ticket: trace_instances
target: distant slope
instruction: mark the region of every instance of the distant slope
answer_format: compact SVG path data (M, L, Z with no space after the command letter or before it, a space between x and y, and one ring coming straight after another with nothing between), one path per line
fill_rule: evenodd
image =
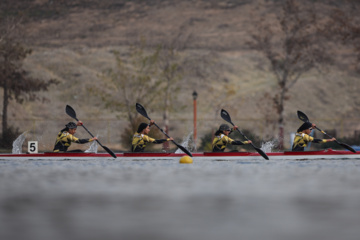
M99 76L105 69L114 66L114 60L110 50L115 49L126 50L128 46L134 44L144 37L150 46L177 40L185 45L185 52L198 51L218 53L218 60L225 67L221 77L217 82L205 83L185 83L180 97L188 107L185 111L172 113L171 118L189 119L182 123L190 128L192 116L192 103L191 94L193 90L198 91L199 127L201 134L207 132L209 128L216 128L222 121L216 113L222 108L229 109L242 127L255 129L262 135L266 135L266 116L271 119L274 115L269 100L264 99L265 92L271 92L276 83L273 77L267 70L267 62L256 53L248 50L245 46L253 18L259 17L265 10L273 16L267 20L273 21L278 11L278 1L268 2L265 6L263 1L112 1L54 1L36 0L27 5L28 1L16 1L15 5L10 5L10 1L4 1L2 6L23 11L27 17L26 22L27 43L35 52L26 60L25 67L30 70L34 76L46 78L56 77L62 83L43 95L49 98L52 102L32 103L22 107L12 103L11 117L16 118L61 119L64 115L65 104L72 104L81 109L83 116L89 118L115 118L116 114L103 108L100 99L87 93L87 86L101 84ZM351 119L360 119L359 96L360 82L357 75L351 75L335 66L321 73L309 72L291 91L291 96L286 105L286 117L288 122L285 127L287 134L297 128L300 123L296 118L296 110L302 110L327 128L341 127L343 134L352 134L353 129L360 129L359 122ZM331 7L324 1L317 3L316 7ZM212 101L214 97L221 101L215 106ZM181 123L175 130L180 135ZM161 111L157 119L161 120ZM346 123L345 119L352 120Z

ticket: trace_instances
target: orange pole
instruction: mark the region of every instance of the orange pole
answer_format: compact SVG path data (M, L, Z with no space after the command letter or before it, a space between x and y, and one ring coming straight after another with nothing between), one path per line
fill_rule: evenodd
M197 131L197 123L196 125L197 119L197 103L195 98L193 102L194 102L194 134L193 132L194 136L194 144L196 148Z

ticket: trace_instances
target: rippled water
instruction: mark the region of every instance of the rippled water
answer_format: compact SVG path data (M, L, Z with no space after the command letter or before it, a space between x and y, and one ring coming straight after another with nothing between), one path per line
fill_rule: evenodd
M225 240L229 239L280 240L316 239L337 240L358 240L360 235L360 160L273 161L260 160L252 161L202 161L187 165L180 164L173 160L146 161L114 160L62 161L47 160L31 161L26 160L0 161L0 240L15 239L40 240L43 239L60 240L84 239L88 240L103 239L153 239L157 240L210 239Z

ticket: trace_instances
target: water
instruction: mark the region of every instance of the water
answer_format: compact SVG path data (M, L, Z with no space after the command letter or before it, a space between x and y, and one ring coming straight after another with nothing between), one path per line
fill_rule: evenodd
M174 160L149 161L145 159L137 161L115 159L117 160L85 160L81 161L27 160L0 161L0 239L55 240L139 239L170 240L192 239L201 240L231 240L235 239L248 240L301 240L305 239L350 240L360 239L360 160L272 161L259 160L251 161L196 161L192 164L180 164Z
M22 152L23 144L26 138L28 131L27 131L23 133L18 137L16 139L13 143L12 154L21 154ZM94 141L90 144L89 148L84 151L85 152L93 153L97 153L98 147L98 143L95 141ZM96 137L98 137L97 135Z
M86 150L85 151L85 152L90 153L97 153L98 147L98 143L95 141L93 141L90 145L88 149ZM97 135L96 137L98 137Z
M193 138L193 132L191 132L186 136L185 136L183 140L183 141L179 144L184 147L191 152L196 152L196 150L193 142L191 138L192 136ZM179 148L174 152L177 153L185 153L180 149Z
M273 151L271 150L278 146L278 140L273 140L271 141L270 141L262 143L260 149L264 151L266 153L270 153Z
M23 142L24 142L26 138L26 134L29 132L27 131L23 133L18 137L16 138L12 145L13 145L12 153L15 154L21 154L22 152L22 148Z

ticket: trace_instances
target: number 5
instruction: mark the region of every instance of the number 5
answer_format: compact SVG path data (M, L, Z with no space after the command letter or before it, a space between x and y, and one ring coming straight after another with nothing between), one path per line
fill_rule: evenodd
M28 141L28 152L31 153L38 153L38 142L36 141Z

